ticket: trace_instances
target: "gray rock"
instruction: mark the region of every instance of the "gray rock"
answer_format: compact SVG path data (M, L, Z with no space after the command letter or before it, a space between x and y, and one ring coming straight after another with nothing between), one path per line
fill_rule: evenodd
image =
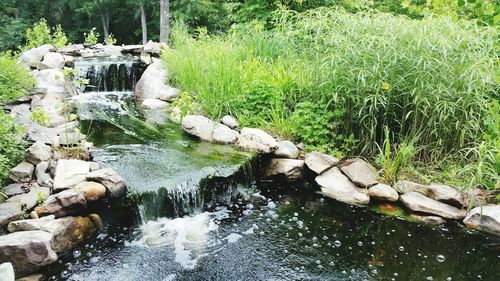
M182 128L184 132L191 135L199 138L202 140L211 142L213 139L213 134L214 128L216 124L215 122L203 116L199 115L186 115L182 120Z
M35 165L39 164L40 162L47 161L49 160L52 154L51 151L51 147L42 142L38 141L39 142L36 142L31 146L27 149L25 156L26 161L31 163Z
M4 187L3 193L7 196L12 196L29 192L30 188L30 184L28 183L14 183Z
M410 215L411 219L412 219L416 221L426 223L428 224L439 225L443 224L447 221L441 217L437 216L426 216L414 214L412 214Z
M91 172L97 170L101 169L100 165L98 164L100 163L94 162L89 162L90 168L90 170Z
M275 139L270 135L263 131L259 129L251 128L243 128L241 132L240 136L236 144L240 148L243 150L255 152L260 153L271 153L277 150L279 145Z
M31 115L30 104L22 103L23 104L14 105L11 110L10 114L14 119L16 123L28 128L33 122L31 119Z
M37 186L35 187L31 187L29 192L27 193L16 195L8 199L5 203L11 203L18 204L22 210L27 211L32 209L40 203L40 202L45 200L50 194L50 188Z
M122 53L126 53L139 54L143 51L144 47L143 45L126 45L121 47L122 51Z
M37 82L37 87L42 88L46 88L48 92L57 93L65 93L65 80L64 73L59 69L44 69L46 70L41 70L34 73L34 77Z
M117 174L113 169L109 168L105 168L98 170L94 171L87 174L87 179L90 181L94 181L99 183L105 186L108 193L111 197L116 198L120 197L124 195L126 191L126 184L122 177Z
M292 181L303 180L304 160L274 158L270 162L264 173L264 178L269 178L277 176L284 176L287 180Z
M47 44L36 48L31 49L22 53L20 57L20 61L24 64L31 67L37 67L44 57L50 50L54 48L52 45Z
M143 64L150 65L152 62L151 55L148 53L142 52L140 55L140 59Z
M40 142L51 145L58 142L58 133L56 129L54 128L49 128L42 126L38 125L37 123L33 123L29 128L27 132L28 138L28 140L36 142Z
M425 196L420 193L412 191L399 196L404 205L413 211L418 212L426 213L440 216L444 218L453 219L463 219L467 213L465 211L446 204L432 199Z
M44 281L45 279L43 275L44 274L33 274L17 279L15 280L17 281Z
M65 60L63 55L62 54L53 52L46 53L41 63L41 68L50 69L57 69L62 68L65 64Z
M150 40L150 42L149 40L145 46L144 44L143 52L148 54L158 56L160 55L162 50L164 50L168 49L168 45L164 43L160 43L154 42Z
M1 203L0 206L0 226L1 226L5 225L14 220L16 220L20 218L24 213L22 209L20 204L11 202L7 202L5 203Z
M474 208L468 213L463 222L467 227L484 231L500 235L500 205L488 205Z
M35 211L40 217L49 215L53 215L56 217L61 217L69 215L78 213L86 208L86 201L83 192L75 189L68 189L59 193L51 195L47 199L41 206L35 208Z
M238 121L233 117L229 115L226 115L222 118L221 123L223 124L234 130L238 129L240 125Z
M15 167L11 169L9 178L10 177L13 181L20 182L29 182L32 178L35 168L35 166L29 162L23 161Z
M80 53L84 48L83 44L77 44L75 45L70 45L57 49L57 53L58 52L64 55L75 56L80 56Z
M106 194L106 187L99 183L95 182L83 182L75 186L75 189L81 191L84 195L86 201L95 201L105 196Z
M305 155L305 163L309 169L313 171L317 174L320 174L334 166L338 165L340 162L337 158L320 152L314 151Z
M145 109L152 110L158 110L163 109L169 106L170 104L169 102L163 101L159 99L155 99L147 98L149 99L144 99L142 103L141 102L141 107Z
M397 201L399 198L398 192L388 185L380 183L369 188L368 192L369 196L381 200L393 202Z
M212 135L212 140L214 143L225 144L235 144L239 137L239 133L236 131L231 129L227 126L222 124L219 124L215 123Z
M49 162L40 162L36 167L35 173L36 175L37 180L37 184L41 186L52 187L53 187L53 180L50 175L48 171L49 166Z
M70 188L86 180L86 175L90 170L90 166L89 162L78 160L72 159L68 160L64 159L57 160L57 165L55 170L54 183L54 190L62 190Z
M321 193L329 197L348 204L355 205L359 206L369 204L370 198L366 189L359 188L346 177L337 167L333 167L315 178L316 182L321 186Z
M424 195L427 195L429 191L429 187L425 185L420 184L405 180L398 180L393 186L394 189L400 194L409 192L414 191L420 193Z
M285 158L294 159L298 158L299 154L299 150L298 149L291 141L287 140L283 141L278 142L279 147L278 148L274 153L275 156L281 158Z
M357 159L349 165L341 167L341 170L347 177L357 185L361 187L365 188L369 187L378 183L376 173L372 169L372 167L364 161L360 160L361 159Z
M428 196L433 199L439 201L451 204L459 207L464 206L467 204L466 200L466 196L462 194L454 188L446 185L440 185L432 184L428 186L429 190Z
M57 255L51 245L52 234L44 231L22 231L8 234L0 237L0 262L8 261L12 263L14 267L16 275L23 276L37 271L42 267L53 263L57 261Z
M59 144L65 146L72 146L79 145L82 141L86 139L86 135L82 133L73 131L74 132L63 133L59 135L58 142Z
M175 90L165 84L167 80L167 73L163 66L162 62L158 61L150 64L142 75L136 86L135 95L138 100L142 101L146 99L161 99L165 101L171 101L172 99L180 94L180 92Z
M7 262L0 264L0 281L15 281L15 276L14 269L11 263L10 262Z
M58 253L63 253L69 251L93 233L95 229L94 225L89 217L66 217L57 219L53 216L49 216L38 219L20 220L9 223L8 228L9 232L41 230L53 234L51 244L54 250Z
M64 55L64 65L68 67L72 67L74 66L75 58L74 56L66 55Z

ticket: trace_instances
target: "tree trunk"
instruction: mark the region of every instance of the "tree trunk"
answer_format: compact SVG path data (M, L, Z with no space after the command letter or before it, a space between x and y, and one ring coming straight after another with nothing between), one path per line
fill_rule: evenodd
M146 15L143 3L141 1L140 6L141 18L142 36L143 44L145 45L147 42L147 22Z
M105 41L109 36L109 14L107 9L102 9L101 12L101 23L102 21L104 39Z
M160 3L160 42L164 43L168 43L169 29L169 22L170 18L169 11L169 0L161 0Z

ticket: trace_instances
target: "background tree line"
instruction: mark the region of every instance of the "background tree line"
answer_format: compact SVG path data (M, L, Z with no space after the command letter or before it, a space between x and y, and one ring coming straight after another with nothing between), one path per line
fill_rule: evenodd
M499 0L325 0L82 0L1 0L0 5L0 50L14 49L24 42L24 31L42 18L46 19L50 27L60 24L65 31L70 42L82 42L86 32L95 26L105 40L111 32L119 43L132 44L151 39L156 41L160 40L161 8L161 1L167 10L164 14L164 34L168 31L168 19L182 20L191 28L205 27L210 32L224 31L235 25L251 23L260 25L264 28L272 27L272 13L279 9L287 9L302 11L323 6L338 6L353 12L370 9L376 9L381 11L418 17L431 13L447 14L455 18L477 19L480 24L498 24Z

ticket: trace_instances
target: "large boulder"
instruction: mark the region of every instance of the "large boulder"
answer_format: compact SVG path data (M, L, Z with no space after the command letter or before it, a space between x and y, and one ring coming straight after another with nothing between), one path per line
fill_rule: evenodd
M46 88L48 92L57 93L64 93L66 89L65 86L65 80L64 73L59 69L47 69L34 72L34 77L37 82L37 87L42 88Z
M14 220L16 220L22 217L24 213L24 212L21 205L15 202L7 202L5 203L1 203L0 206L0 226L1 226L5 225Z
M51 243L53 235L47 232L38 230L34 231L24 231L11 233L0 237L0 262L10 262L13 264L16 276L23 276L37 271L42 267L53 263L57 261L57 255L52 247Z
M49 162L41 162L36 166L35 175L36 173L37 183L38 185L43 186L49 187L53 187L53 180L48 171L49 169Z
M165 101L159 100L161 99L157 99L147 98L149 99L144 99L141 104L141 106L143 109L150 110L160 110L164 109L170 105L170 103Z
M83 44L77 44L75 45L71 45L65 46L61 48L57 49L57 53L58 52L64 55L75 56L80 56L80 52L85 48Z
M208 118L200 115L186 115L182 120L182 127L183 131L189 134L199 138L205 141L212 141L213 137L213 133L216 123Z
M161 61L150 64L142 75L136 86L135 91L136 98L141 101L148 99L160 99L164 101L172 101L172 99L180 94L179 90L168 86L165 84L167 80L167 73L163 66Z
M37 67L42 60L46 54L50 52L50 50L54 48L52 45L48 44L35 48L31 49L22 53L20 57L20 61L24 64L31 67Z
M95 229L94 225L90 217L67 217L56 219L52 215L38 219L33 219L14 221L8 224L8 229L10 232L39 230L47 232L53 235L51 242L53 249L58 253L63 253L69 251L93 233Z
M90 170L90 166L89 162L84 161L80 160L70 159L71 160L63 159L59 159L55 170L54 183L54 190L62 190L70 188L86 180L86 175Z
M225 115L221 120L221 123L225 125L234 130L238 129L240 125L238 121L233 117L229 115Z
M429 187L428 186L405 180L400 180L395 183L394 183L393 187L398 193L402 194L407 193L413 191L420 193L424 195L427 195L429 191Z
M11 263L10 262L7 262L0 264L0 281L15 281L15 274L14 269Z
M352 181L357 185L361 187L365 188L369 187L378 183L377 176L372 167L364 161L360 159L354 159L351 164L341 167L341 171Z
M106 168L94 171L87 174L87 180L97 182L101 184L106 188L107 192L110 196L114 198L118 198L124 195L126 191L126 184L122 177L116 173L117 172L110 168Z
M85 209L86 207L86 201L83 192L75 189L68 189L56 194L50 195L41 206L35 208L35 212L40 216L54 215L56 217L62 217L68 215L75 214Z
M20 194L9 198L5 203L14 203L20 205L21 209L26 211L32 209L39 204L49 197L50 193L50 188L46 187L37 186L33 186L28 193Z
M16 123L25 127L28 128L33 122L31 119L31 113L30 104L24 103L20 104L19 104L12 106L10 114L14 119Z
M313 171L317 174L320 174L334 166L338 165L340 161L336 158L332 156L322 153L320 152L314 151L307 154L306 153L305 159L305 163L309 169Z
M144 45L143 52L151 55L158 56L161 54L161 51L168 49L168 45L166 43L162 43L154 42L150 40Z
M432 199L425 196L420 193L412 191L399 196L404 205L412 211L426 213L440 216L444 218L453 219L463 219L467 213L465 211L438 201Z
M35 168L35 166L31 163L24 161L19 164L13 168L11 169L9 177L14 181L19 182L29 182L32 178Z
M460 207L467 205L467 199L466 195L462 194L455 188L445 185L432 184L428 186L429 190L428 196L433 199L439 201Z
M95 201L105 196L107 191L105 186L99 183L95 182L83 182L75 186L75 189L81 191L84 195L85 198L87 202L91 201Z
M468 212L463 222L468 227L500 235L500 205L488 205L474 208Z
M249 151L260 153L271 153L277 150L279 146L276 140L270 135L263 131L259 129L251 128L243 128L241 132L240 136L236 144L239 147L244 150Z
M31 185L30 183L14 183L10 184L5 187L4 188L3 192L6 196L10 197L15 195L22 194L29 192Z
M222 124L216 123L213 130L212 136L212 140L214 143L225 144L235 144L239 137L239 133L236 131L231 129L227 126Z
M379 183L369 188L368 191L369 196L380 200L394 202L398 200L399 196L397 192L390 186L385 184Z
M270 162L264 173L264 177L269 178L277 176L284 176L287 180L292 181L301 180L303 179L304 161L295 159L287 159L273 158Z
M40 142L51 145L58 142L59 136L58 137L58 132L56 128L48 128L40 125L36 123L32 123L27 132L28 139L29 141Z
M57 69L62 68L65 64L65 60L63 55L59 53L52 52L48 52L44 57L40 65L41 70L42 69Z
M278 142L279 147L278 148L274 153L275 156L281 158L285 158L294 159L298 158L299 154L299 150L298 149L293 142L292 142L288 140L284 140L286 141L282 141Z
M31 146L27 149L25 156L26 161L27 161L35 165L39 164L40 162L47 161L49 160L52 154L51 151L51 147L42 142L38 141Z
M125 45L121 47L121 52L123 53L140 54L143 50L144 49L144 45Z
M321 191L324 195L345 203L358 206L367 204L370 202L370 198L366 189L359 188L346 177L337 167L333 167L315 178L316 182L321 186Z

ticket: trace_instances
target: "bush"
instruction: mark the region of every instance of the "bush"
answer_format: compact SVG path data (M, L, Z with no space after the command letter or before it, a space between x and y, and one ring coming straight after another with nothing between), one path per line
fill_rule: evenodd
M21 139L22 135L22 130L17 126L16 126L11 117L6 115L1 109L0 112L0 187L2 187L5 180L8 176L11 168L20 161L23 155L23 147Z
M85 38L84 43L88 45L94 45L98 43L98 40L100 35L97 31L96 33L96 29L95 27L91 29L88 34L86 33L84 34Z
M46 44L50 44L57 48L64 47L68 42L67 38L61 26L57 25L53 30L53 34L45 19L41 19L39 22L34 24L33 27L26 30L26 49L34 48Z
M254 30L244 27L223 36L205 36L194 40L178 28L173 31L173 49L164 53L164 60L172 76L171 81L183 90L191 93L212 117L217 118L225 114L235 114L245 125L278 128L277 132L291 134L312 147L322 147L326 150L347 152L375 156L385 139L384 128L388 127L393 134L392 143L396 145L406 140L413 140L418 150L420 159L430 162L458 153L461 149L481 142L483 133L482 123L488 111L487 106L498 89L495 70L499 68L496 59L495 39L498 32L497 28L481 27L471 22L457 22L445 17L436 17L413 20L406 17L380 13L362 12L351 14L332 9L318 9L300 13L281 11L276 19L276 29L271 31ZM318 130L317 123L323 124Z
M5 103L13 101L19 97L28 93L28 91L34 84L34 80L26 69L19 64L16 63L16 58L12 57L12 53L0 53L0 107Z

